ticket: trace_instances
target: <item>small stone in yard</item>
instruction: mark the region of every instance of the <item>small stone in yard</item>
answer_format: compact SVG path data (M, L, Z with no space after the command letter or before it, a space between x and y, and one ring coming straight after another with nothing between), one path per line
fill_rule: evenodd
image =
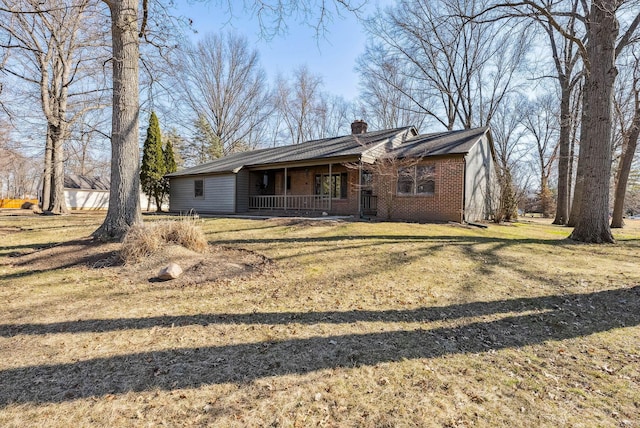
M384 385L388 385L390 382L388 378L387 377L383 377L379 379L377 383L382 386Z
M183 272L182 268L178 264L171 262L166 267L162 268L158 274L158 279L163 280L169 280L174 279L179 277Z

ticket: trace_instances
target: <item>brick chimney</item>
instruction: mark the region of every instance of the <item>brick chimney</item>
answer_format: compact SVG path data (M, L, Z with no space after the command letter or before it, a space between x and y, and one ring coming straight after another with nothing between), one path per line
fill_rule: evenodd
M363 120L355 120L351 125L352 134L362 134L367 132L367 130L368 124Z

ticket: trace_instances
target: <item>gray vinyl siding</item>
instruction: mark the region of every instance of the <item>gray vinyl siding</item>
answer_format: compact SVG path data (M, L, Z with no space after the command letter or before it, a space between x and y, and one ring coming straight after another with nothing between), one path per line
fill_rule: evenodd
M499 190L497 184L495 167L489 143L486 135L472 147L465 157L465 198L464 221L478 221L488 219L492 214L495 207L495 203Z
M236 212L241 213L249 211L249 198L250 174L248 170L242 168L236 175Z
M227 175L204 176L171 178L170 185L170 211L175 212L187 212L191 210L203 213L235 213L236 178L234 173ZM196 198L194 195L195 180L204 180L204 196Z

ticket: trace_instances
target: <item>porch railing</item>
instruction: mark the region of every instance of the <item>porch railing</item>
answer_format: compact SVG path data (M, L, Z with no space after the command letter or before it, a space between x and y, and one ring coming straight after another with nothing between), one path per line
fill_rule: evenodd
M289 210L326 211L330 209L330 196L312 195L258 195L249 197L249 209Z

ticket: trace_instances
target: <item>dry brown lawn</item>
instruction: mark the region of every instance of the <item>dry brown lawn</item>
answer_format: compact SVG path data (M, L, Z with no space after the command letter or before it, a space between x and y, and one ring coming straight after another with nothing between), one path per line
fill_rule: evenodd
M148 260L136 267L111 263L118 244L97 245L85 239L102 221L101 215L74 215L62 217L0 216L0 427L153 426L418 427L640 427L640 220L616 232L617 244L602 246L577 244L565 239L570 230L538 220L482 229L451 225L280 220L200 219L212 248L201 265L181 282L153 282L156 265ZM189 255L166 253L165 258Z

